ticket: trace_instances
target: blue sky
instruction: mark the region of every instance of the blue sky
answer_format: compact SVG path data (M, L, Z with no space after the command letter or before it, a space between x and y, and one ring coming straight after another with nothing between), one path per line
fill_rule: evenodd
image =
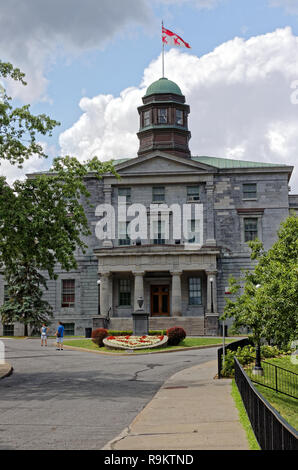
M293 164L298 148L298 141L293 130L298 123L298 107L290 103L291 83L298 78L297 54L298 18L298 0L150 0L87 0L83 3L78 0L25 0L8 0L0 9L0 35L1 59L10 61L26 71L28 84L27 89L9 88L17 103L30 102L34 113L45 112L62 123L51 139L42 139L47 146L50 157L47 163L34 162L24 170L46 169L55 153L75 153L81 160L88 154L97 154L103 159L126 156L134 157L137 149L137 107L141 102L142 91L150 78L154 80L160 78L161 70L159 58L161 49L160 26L162 18L165 26L183 37L192 47L191 51L172 50L166 53L166 76L177 81L191 107L192 152L196 155L203 154L259 161L270 161ZM2 170L11 178L19 173L6 165ZM121 93L131 86L133 91L120 99ZM231 78L237 67L240 71L236 79ZM115 125L104 122L108 114ZM223 111L228 109L233 110L227 119ZM240 123L239 112L247 118ZM117 142L120 135L123 142L121 148ZM265 72L255 73L259 65ZM213 80L214 74L209 70L216 70L217 79ZM298 193L298 182L295 175L294 182ZM244 129L247 123L247 139ZM237 50L237 58L232 57Z

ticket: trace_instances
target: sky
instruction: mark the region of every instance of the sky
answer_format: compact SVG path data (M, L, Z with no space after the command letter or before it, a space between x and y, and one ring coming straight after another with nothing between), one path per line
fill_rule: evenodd
M20 170L5 162L0 164L0 172L11 181L33 171L49 170L53 158L58 155L72 155L83 161L95 156L104 161L113 158L133 158L137 156L138 142L136 134L139 124L137 109L149 85L161 77L161 22L191 45L191 49L165 48L165 76L179 85L190 107L189 127L192 134L190 148L193 156L202 155L295 165L298 159L298 0L83 0L7 0L0 2L0 60L11 62L26 73L27 87L9 82L3 83L16 105L31 103L32 113L46 113L61 123L51 138L39 137L48 155L48 159L31 158ZM291 192L298 193L298 172L295 168L290 182Z

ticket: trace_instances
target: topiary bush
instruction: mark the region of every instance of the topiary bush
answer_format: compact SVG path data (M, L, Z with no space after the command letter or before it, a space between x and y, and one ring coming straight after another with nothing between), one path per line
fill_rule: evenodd
M94 343L99 347L100 347L104 346L103 341L103 339L107 337L109 334L108 335L108 330L103 328L98 328L94 330L93 329L91 336L93 343Z
M186 334L185 330L181 327L171 327L173 328L169 328L166 332L167 337L168 335L168 343L166 343L170 346L174 346L179 344L186 336Z

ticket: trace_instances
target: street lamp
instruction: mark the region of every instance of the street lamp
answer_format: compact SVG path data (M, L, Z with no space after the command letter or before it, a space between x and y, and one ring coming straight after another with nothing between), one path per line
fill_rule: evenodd
M214 278L212 277L210 277L211 293L211 313L214 313L213 298L213 286Z

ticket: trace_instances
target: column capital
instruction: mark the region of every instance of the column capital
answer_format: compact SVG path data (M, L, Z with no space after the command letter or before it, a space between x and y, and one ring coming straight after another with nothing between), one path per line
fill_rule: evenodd
M139 276L137 275L141 276L144 276L145 275L145 271L132 271L132 274L135 276Z
M181 276L183 272L182 270L171 270L170 273L172 276L177 275L177 276Z
M99 272L101 278L103 277L107 278L110 277L111 273L110 271L102 271L104 272Z
M209 276L214 275L215 277L218 273L218 271L216 270L212 270L208 271L210 270L205 270L206 275Z

